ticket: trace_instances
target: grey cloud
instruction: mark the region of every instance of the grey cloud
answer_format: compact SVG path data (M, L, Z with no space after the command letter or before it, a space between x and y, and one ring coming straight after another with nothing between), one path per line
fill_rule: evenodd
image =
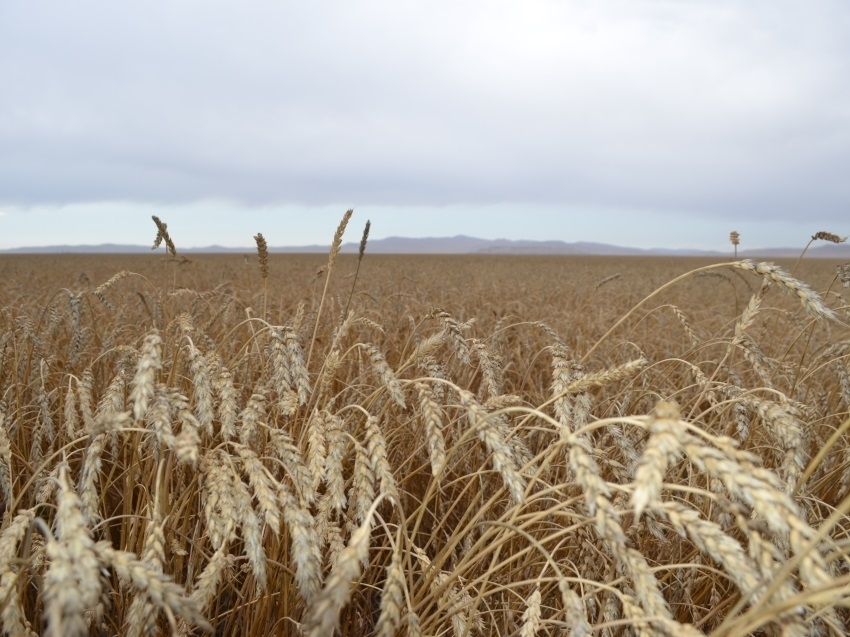
M815 209L823 220L843 220L850 202L850 91L845 80L850 74L850 7L841 1L823 1L803 6L793 2L527 2L384 3L154 2L133 6L102 2L20 4L0 10L0 83L10 89L0 104L0 203L16 204L120 199L177 203L219 196L255 204L278 202L321 205L340 201L391 205L505 202L626 206L714 215L795 217Z

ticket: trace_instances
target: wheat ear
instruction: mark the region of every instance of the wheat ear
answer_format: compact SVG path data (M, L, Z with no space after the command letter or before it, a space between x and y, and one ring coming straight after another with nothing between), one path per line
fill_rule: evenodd
M353 213L353 209L349 209L345 213L335 233L329 254L325 283L318 309L316 315L314 329L307 358L306 366L308 369L315 343L324 302L326 297L331 274L342 244L342 238L346 227Z
M332 635L338 624L338 614L350 597L352 582L360 576L363 562L367 561L372 527L372 518L379 503L380 498L373 503L364 520L353 532L348 543L336 562L322 590L316 597L308 609L304 627L307 637L324 637Z

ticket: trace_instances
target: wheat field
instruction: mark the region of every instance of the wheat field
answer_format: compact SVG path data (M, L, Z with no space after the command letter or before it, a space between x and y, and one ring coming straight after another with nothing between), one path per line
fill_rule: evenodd
M338 254L350 213L344 215L328 255L268 255L265 244L286 241L256 234L257 254L183 255L163 220L155 219L157 251L147 255L0 256L0 626L7 635L220 635L395 636L846 635L850 621L850 315L847 265L807 258L776 264L755 260L517 256L372 256L365 232L359 255Z

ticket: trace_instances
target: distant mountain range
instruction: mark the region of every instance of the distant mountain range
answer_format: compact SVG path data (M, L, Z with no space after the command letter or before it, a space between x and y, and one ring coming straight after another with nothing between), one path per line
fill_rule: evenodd
M504 254L636 256L729 256L731 251L715 251L659 248L641 249L589 242L538 241L501 239L491 240L461 235L450 237L409 238L403 237L390 237L383 239L369 240L366 253L381 254ZM76 253L81 254L150 253L150 246L110 244L94 245L66 245L35 247L28 247L0 250L3 254L40 253ZM850 244L821 244L812 246L806 254L811 257L850 259ZM754 256L783 258L797 257L803 251L802 246L793 248L768 248L738 251L740 257ZM179 252L195 254L202 253L251 253L255 251L255 246L232 248L212 245L205 247L178 249ZM271 253L326 253L329 249L328 245L268 247ZM360 243L345 243L341 250L346 253L357 253Z

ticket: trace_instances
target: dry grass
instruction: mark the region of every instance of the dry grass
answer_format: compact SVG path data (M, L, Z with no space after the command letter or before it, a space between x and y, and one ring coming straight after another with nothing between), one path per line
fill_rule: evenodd
M403 635L844 635L850 618L850 312L841 295L849 267L812 259L778 265L754 261L532 257L366 257L367 224L357 256L338 253L351 213L345 213L328 255L269 255L262 234L256 235L260 265L242 255L201 256L180 262L165 223L155 218L160 256L77 256L0 258L0 612L5 634L102 635ZM811 239L841 239L820 232Z

